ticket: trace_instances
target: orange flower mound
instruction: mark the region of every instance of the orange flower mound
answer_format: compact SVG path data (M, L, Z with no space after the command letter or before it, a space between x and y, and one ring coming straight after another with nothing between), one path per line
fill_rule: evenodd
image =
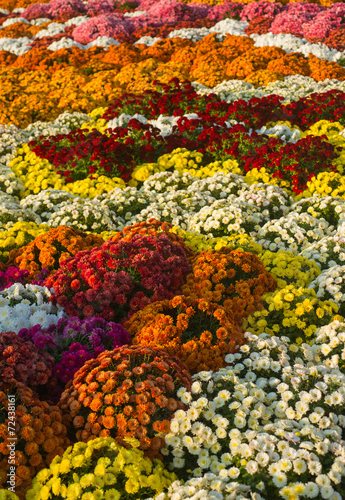
M62 414L58 407L40 401L28 387L12 379L9 383L0 382L0 488L5 488L8 480L7 475L11 465L16 465L15 482L16 494L23 500L27 491L31 486L32 479L40 470L49 466L55 456L63 453L70 443L67 437L67 430L62 421ZM11 452L11 448L7 445L15 443L15 457ZM14 400L7 395L15 395Z
M320 5L324 6L325 7L329 7L333 4L338 2L338 0L320 0Z
M274 71L282 74L285 76L299 74L305 76L310 76L310 70L307 57L306 59L302 54L296 53L289 53L280 58L271 60L267 66L267 70Z
M106 53L99 47L92 47L85 50L82 50L77 47L63 48L55 51L51 51L43 47L36 47L18 57L13 66L25 68L28 70L38 70L47 71L53 73L69 66L72 66L76 68L82 68L87 67L91 64L98 65L102 63L105 68L112 69L116 67L115 65L103 60ZM40 25L41 30L43 25Z
M193 42L187 39L177 38L173 38L169 39L165 39L158 41L153 45L147 47L141 51L141 56L143 59L152 58L156 58L162 62L166 62L170 61L172 55L180 50L184 48L194 46Z
M4 51L0 51L0 123L7 124L12 123L18 127L23 128L38 120L49 121L56 119L64 110L87 113L96 108L108 106L125 92L141 93L147 90L155 89L154 79L167 84L172 78L195 81L210 87L229 79L243 79L259 86L281 79L285 76L299 74L312 77L319 81L335 78L341 80L345 80L345 68L336 63L318 59L311 55L307 58L300 54L292 53L287 55L281 48L271 47L254 48L254 40L245 36L235 36L227 34L222 42L218 41L216 34L212 33L195 43L181 38L164 39L149 47L143 44L135 46L125 43L105 49L101 47L94 47L84 50L75 47L62 49L52 52L43 47L35 48L20 56L14 56ZM30 37L38 28L43 29L45 25L27 27L19 23L0 30L0 37L9 34L17 37L21 30L28 30Z
M41 270L46 268L52 271L59 269L61 262L66 259L77 254L80 250L88 250L102 245L104 242L103 238L98 235L85 233L81 231L65 226L61 226L51 229L47 232L38 236L31 242L25 246L18 249L14 249L10 252L7 266L16 266L23 270L29 271L29 278L34 278Z
M166 300L153 303L134 314L124 326L127 331L134 336L133 343L152 347L157 346L171 355L175 356L187 365L192 374L205 370L216 371L225 366L225 355L236 352L236 347L244 343L242 331L233 317L226 313L224 308L216 304L207 302L203 299L194 299L191 297L177 296L170 300Z
M195 59L195 61L191 69L191 75L190 77L192 81L197 81L201 84L211 87L215 86L224 81L225 77L224 68L227 61L226 57L222 53L219 49L217 50L212 50L208 53L202 55Z
M222 43L223 47L225 47L228 49L237 49L239 55L254 48L254 40L248 37L234 35L226 34L226 35Z
M136 437L140 442L140 448L151 458L162 458L159 451L165 443L161 435L170 432L170 421L176 409L186 409L176 395L178 389L183 386L189 390L191 386L191 376L185 366L177 359L156 348L150 348L142 346L125 346L111 351L105 351L96 358L89 361L75 374L74 380L69 383L59 402L59 407L65 413L64 417L77 441L86 442L97 437L113 437L121 440L126 437Z
M119 69L128 64L137 63L141 61L142 59L140 51L138 48L131 44L123 43L117 46L111 45L107 51L103 52L102 59L105 62L111 63L117 66Z
M126 241L130 241L135 234L157 236L162 235L166 236L169 240L182 246L188 258L194 256L193 251L189 247L185 245L183 238L169 231L174 227L170 223L164 222L163 223L152 218L147 221L142 222L127 226L121 231L112 236L109 240L116 242L121 240Z
M177 78L181 81L188 80L190 76L190 71L193 64L186 61L170 61L160 65L152 72L151 76L152 80L158 80L162 83L168 84L172 78ZM150 89L155 87L150 85Z
M255 72L266 69L268 62L277 58L285 56L285 52L283 49L276 47L261 47L259 48L251 48L228 64L225 72L226 76L232 79L243 79Z
M192 46L186 46L188 47L184 47L177 51L172 54L170 62L179 62L183 63L190 68L191 68L194 62L196 55L195 48Z
M4 50L0 50L0 66L8 66L14 64L17 59L17 56L9 52Z
M227 246L217 251L212 250L200 252L192 262L192 273L187 276L187 282L182 288L183 294L201 298L222 305L227 312L234 314L239 324L256 310L261 303L261 296L266 293L274 291L277 285L272 275L266 271L263 263L255 254L233 250Z
M27 7L32 4L37 3L37 0L0 0L0 8L5 9L12 11L17 8L23 8ZM50 3L46 0L40 0L40 3Z
M308 60L311 73L310 72L310 77L318 81L323 81L326 79L337 79L341 81L345 80L345 68L338 64L334 62L319 59L311 53L308 57Z
M0 38L8 37L14 39L22 37L26 37L31 38L42 29L41 26L29 26L25 23L20 22L7 26L0 30Z
M244 79L244 81L248 82L255 86L256 88L259 87L267 85L271 82L273 82L278 81L276 80L283 81L285 76L280 73L268 70L262 69L264 70L259 70L251 74Z
M266 62L260 58L249 58L245 55L237 58L229 64L227 66L225 72L226 77L230 79L243 79L255 72L266 68Z

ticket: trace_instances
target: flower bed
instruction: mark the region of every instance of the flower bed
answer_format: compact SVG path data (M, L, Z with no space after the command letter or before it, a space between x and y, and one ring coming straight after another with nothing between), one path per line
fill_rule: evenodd
M251 1L105 0L55 0L39 3L29 0L0 0L0 499L143 500L219 499L296 500L307 498L342 500L345 483L345 292L343 288L345 267L345 8L342 2Z

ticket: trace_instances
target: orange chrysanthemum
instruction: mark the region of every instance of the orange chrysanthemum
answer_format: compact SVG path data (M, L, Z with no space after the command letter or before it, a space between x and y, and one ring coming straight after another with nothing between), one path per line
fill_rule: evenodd
M156 346L164 350L170 355L178 357L187 365L192 374L204 370L217 370L225 365L224 358L226 354L235 352L237 346L244 342L243 333L236 321L220 306L202 299L194 299L190 297L178 296L173 299L153 303L134 314L124 327L133 336L133 343L150 346ZM174 407L173 401L160 399L156 402L164 406Z
M255 254L233 250L227 246L218 251L204 251L199 253L192 262L192 273L187 276L187 282L182 288L183 294L205 299L222 305L228 313L233 314L240 325L243 319L251 314L260 306L262 294L276 290L276 283L273 277L266 270L262 262Z
M170 357L164 352L156 348L151 349L143 346L131 346L103 352L95 359L88 362L77 372L71 385L66 389L61 398L59 405L65 415L65 421L69 422L70 432L75 434L76 439L85 442L98 436L111 436L115 438L136 437L141 442L141 449L145 449L148 456L153 457L160 457L158 443L154 427L158 422L165 431L169 428L166 423L173 415L175 410L185 406L177 399L176 392L180 386L190 387L191 383L190 374L184 365L175 358ZM78 401L81 390L90 395L89 400L83 406L73 405L73 401ZM99 381L98 375L103 372L108 373L109 377L105 382ZM113 382L107 394L103 391L104 387L109 381ZM96 379L100 391L95 394L93 385Z
M60 226L50 230L46 233L40 235L27 245L18 249L14 249L10 253L7 265L10 266L15 265L21 269L29 271L29 277L34 278L36 274L45 268L53 271L58 269L61 261L75 255L80 251L90 249L101 245L105 242L99 235L89 234L83 232L66 226Z
M70 444L67 434L67 428L61 423L62 413L56 406L52 406L46 402L39 401L30 388L14 380L7 382L0 382L0 421L4 421L4 426L0 428L0 488L5 488L7 477L11 462L9 458L11 451L7 445L11 442L15 441L16 489L16 494L23 500L27 491L31 487L32 479L41 469L48 466L56 454L61 454ZM9 400L7 394L16 394L16 411L15 436L9 435L11 428L8 410ZM50 423L54 424L57 419L59 426L53 430L44 423L44 417L48 417ZM47 429L52 431L52 435L48 440L45 435Z

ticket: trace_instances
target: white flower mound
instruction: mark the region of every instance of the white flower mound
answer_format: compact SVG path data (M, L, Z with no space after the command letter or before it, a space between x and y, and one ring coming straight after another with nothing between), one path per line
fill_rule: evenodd
M284 97L284 102L294 102L313 93L317 93L326 92L335 89L345 91L345 82L329 79L319 82L309 77L298 75L290 75L285 77L283 81L278 80L261 87L256 88L250 83L237 80L231 80L225 81L212 88L209 88L197 82L192 83L194 87L199 95L207 95L211 93L215 93L223 100L227 102L233 102L240 99L248 100L254 97L258 98L269 95L274 94Z
M297 254L314 242L318 241L327 236L332 236L335 232L325 219L321 218L316 218L306 213L300 213L293 211L286 216L279 219L270 221L260 228L255 238L257 242L264 248L273 251L284 250Z
M269 500L275 497L290 498L313 498L341 500L341 493L345 483L345 443L342 439L345 423L345 376L338 365L315 364L316 360L313 352L289 344L289 339L285 337L272 337L266 334L256 336L246 332L248 344L241 347L238 353L227 355L226 360L229 366L216 372L201 372L193 376L193 382L190 393L184 388L179 389L177 394L181 401L190 407L185 411L177 410L171 422L171 432L165 436L166 447L160 451L172 461L172 470L186 471L187 483L175 482L159 499L244 499ZM339 345L344 347L344 333L341 341L338 334ZM344 330L344 324L337 324L337 330Z
M24 328L30 328L35 325L40 324L43 328L47 328L53 324L57 324L58 320L65 316L63 308L58 305L54 306L48 299L55 293L53 289L36 285L27 284L25 286L19 283L16 283L0 292L0 331L11 331L17 333Z
M30 45L32 41L30 38L26 37L22 37L15 39L13 39L6 37L0 39L0 50L3 51L7 51L19 56L23 55L23 54L31 49Z
M52 214L48 222L51 227L57 227L61 225L72 227L78 230L95 232L123 230L123 218L118 217L105 206L101 206L93 200L76 198L76 199L61 202L58 207L57 211Z
M102 36L91 42L85 45L79 43L70 38L63 37L62 39L54 42L48 46L48 50L54 51L59 50L63 48L69 48L74 46L84 50L94 46L104 47L108 47L112 45L120 45L120 43L115 39L106 36Z
M321 300L332 300L340 307L339 314L342 314L344 310L345 296L345 279L344 281L345 266L336 265L324 271L313 281L310 284L308 288L315 289L317 297Z
M10 18L3 22L2 27L3 28L18 23L23 23L31 25L30 21L22 17L18 17L14 18Z

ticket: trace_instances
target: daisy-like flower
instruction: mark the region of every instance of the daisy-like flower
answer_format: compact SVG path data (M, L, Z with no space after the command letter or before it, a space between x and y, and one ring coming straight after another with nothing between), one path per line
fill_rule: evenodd
M287 478L285 473L281 472L278 472L277 474L272 477L272 480L275 486L276 486L279 488L281 488L285 486L287 482Z

